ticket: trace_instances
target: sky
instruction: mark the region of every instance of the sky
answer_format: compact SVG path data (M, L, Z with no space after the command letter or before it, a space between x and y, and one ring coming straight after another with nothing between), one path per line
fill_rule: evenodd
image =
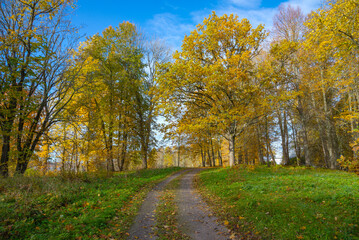
M91 36L102 31L109 26L117 26L124 21L128 21L133 23L140 28L142 32L151 37L163 39L172 50L179 50L183 39L185 35L189 35L193 29L214 11L219 15L234 13L238 15L240 19L245 18L249 19L252 25L264 24L266 29L270 30L272 26L272 20L280 4L290 4L293 6L299 6L305 14L320 7L322 0L271 0L185 0L172 1L168 0L128 0L124 1L118 0L78 0L77 5L77 9L72 17L73 23L77 26L81 26L80 32L82 35Z

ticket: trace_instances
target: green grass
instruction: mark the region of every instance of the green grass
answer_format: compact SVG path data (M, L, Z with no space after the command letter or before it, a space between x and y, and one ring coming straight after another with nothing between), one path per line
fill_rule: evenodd
M171 168L167 169L146 170L124 174L117 174L111 177L92 177L84 175L80 178L66 179L59 177L18 177L6 179L0 179L0 239L124 239L142 200L153 185L161 179L180 169L178 168Z
M183 174L178 177L170 182L166 187L161 197L158 205L156 209L156 213L157 225L156 223L157 230L156 234L159 240L177 239L186 240L190 238L181 231L179 227L177 219L178 215L178 207L175 202L176 193L180 183L180 179L183 175Z
M274 168L259 167L252 169L243 167L230 169L214 169L201 172L198 178L198 186L205 197L213 206L218 215L229 222L229 227L238 232L245 238L253 238L260 237L264 239L359 239L359 180L358 176L344 172L319 169L291 168L284 168L280 167Z

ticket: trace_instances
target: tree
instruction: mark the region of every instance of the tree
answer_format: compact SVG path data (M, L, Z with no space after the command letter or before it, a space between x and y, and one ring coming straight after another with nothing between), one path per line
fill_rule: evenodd
M261 79L254 78L255 70L254 59L259 53L261 44L265 38L266 34L261 24L254 30L247 19L239 21L237 16L232 15L219 17L214 12L201 24L197 25L197 28L184 38L181 51L174 54L174 63L168 65L168 72L160 76L160 88L162 100L168 104L173 101L184 105L184 109L189 108L193 110L204 110L208 112L208 116L195 120L199 124L208 124L217 125L220 132L229 142L230 154L230 166L234 166L235 156L235 140L247 127L258 119L261 96Z
M86 59L85 64L81 72L81 77L77 80L85 82L84 90L74 100L74 104L75 108L84 110L85 115L92 115L88 117L85 116L88 132L92 132L101 138L103 143L103 147L106 153L106 167L107 171L114 171L116 167L114 161L117 156L117 169L123 170L125 160L131 136L135 135L136 123L137 98L142 96L140 92L143 88L143 71L144 65L142 61L143 54L140 44L141 35L134 24L127 22L122 22L119 26L114 28L110 26L103 31L101 35L97 34L90 38L79 48L77 54L79 59ZM94 123L90 126L90 119L94 119Z
M10 138L16 138L16 173L23 174L27 168L28 163L44 133L56 122L59 114L64 108L73 94L70 90L77 72L69 71L70 53L77 39L74 35L75 30L66 17L73 5L73 1L67 0L33 0L29 1L11 0L1 0L0 5L0 60L1 64L0 85L0 122L2 141L0 172L2 176L8 176L8 167L10 148Z
M306 95L310 90L303 80L303 74L301 71L301 59L302 45L304 30L304 16L299 7L294 8L289 5L281 5L278 12L274 18L274 40L271 49L271 53L277 63L277 72L279 95L283 95L282 100L277 111L277 115L282 141L282 150L283 156L282 161L285 166L289 163L289 146L288 119L291 113L300 122L299 134L302 138L305 160L305 164L309 166L312 165L312 156L310 148L309 132L310 116L308 101L308 95ZM296 151L298 160L300 152Z
M146 67L147 73L142 76L142 83L138 89L137 89L135 98L136 102L135 108L136 114L136 132L140 142L142 158L142 167L146 170L148 163L148 158L151 151L151 146L153 146L155 142L154 133L156 126L156 121L157 113L156 108L158 103L155 97L156 75L157 74L156 69L158 64L163 64L169 61L170 57L168 49L164 43L159 40L144 40L145 42L143 48L143 63Z
M358 42L359 32L358 15L359 5L358 1L339 0L341 1L328 1L326 5L311 14L308 20L305 24L308 28L305 45L310 60L308 68L313 72L312 76L313 88L317 90L317 95L313 97L313 104L321 115L317 117L319 128L321 132L321 139L323 147L326 166L332 168L337 168L337 160L341 153L338 133L338 123L336 119L343 119L349 125L352 136L352 142L355 142L358 137L356 129L357 124L358 94L358 68L359 40ZM339 116L335 109L341 109L342 112ZM342 101L346 101L345 107L341 107ZM346 148L343 145L341 149Z

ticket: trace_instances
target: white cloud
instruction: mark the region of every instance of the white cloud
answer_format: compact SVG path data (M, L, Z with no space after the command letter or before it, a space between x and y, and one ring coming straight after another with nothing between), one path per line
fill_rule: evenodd
M285 4L289 4L296 7L297 6L301 8L304 14L308 14L309 13L313 10L314 10L318 9L321 5L323 1L324 0L290 0L284 3Z
M185 21L179 17L170 13L164 13L156 15L146 23L145 29L152 33L156 37L158 37L166 41L169 46L174 49L180 49L181 44L183 39L185 35L189 35L192 30L195 29L195 25L191 23L185 23Z
M237 8L231 8L227 9L223 9L217 12L221 15L224 14L229 14L233 13L237 15L238 15L239 19L247 18L255 28L257 26L260 24L265 25L266 29L270 29L272 25L272 21L273 17L276 12L276 9L270 8L266 8L249 10L245 10Z
M251 9L260 7L260 5L262 1L260 0L229 0L229 4L232 4L238 7L243 8L251 8Z
M211 11L215 11L217 15L221 16L221 15L225 14L229 15L231 14L235 14L237 15L239 19L241 19L245 18L249 20L253 27L255 27L259 25L260 24L264 25L266 29L271 29L273 16L276 12L276 8L268 8L248 9L244 9L233 6L225 6L214 9L210 11L200 11L191 13L193 21L197 24L203 22L203 19L211 14Z
M170 13L164 13L155 15L152 19L148 21L145 27L148 30L156 36L162 38L174 49L180 49L181 44L184 36L190 34L191 31L194 30L196 25L203 22L203 19L207 17L214 11L219 15L228 14L238 14L239 19L246 18L250 21L254 28L260 24L264 24L266 29L270 31L272 29L273 21L273 17L277 12L278 6L271 8L260 7L261 0L219 0L217 7L213 9L200 10L189 13L190 19L184 19ZM293 6L299 6L305 15L320 7L323 0L289 0L281 4L290 4Z

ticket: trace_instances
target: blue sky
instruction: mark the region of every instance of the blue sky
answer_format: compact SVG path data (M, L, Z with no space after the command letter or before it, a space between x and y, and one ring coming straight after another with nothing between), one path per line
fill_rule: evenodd
M78 0L78 7L72 19L74 24L82 26L81 33L87 36L102 32L105 28L111 25L115 26L124 21L128 21L136 24L141 30L147 34L155 37L164 39L169 46L173 49L179 49L183 37L194 29L196 25L202 22L204 17L207 17L212 11L216 11L218 15L234 13L241 18L247 18L255 26L261 23L265 25L267 29L271 29L273 16L276 12L278 6L282 3L301 7L304 13L307 13L318 8L323 0L289 0L285 1L275 0L271 1L259 0L182 0L178 1L160 0L151 1L149 0L128 0L124 1L118 0Z

